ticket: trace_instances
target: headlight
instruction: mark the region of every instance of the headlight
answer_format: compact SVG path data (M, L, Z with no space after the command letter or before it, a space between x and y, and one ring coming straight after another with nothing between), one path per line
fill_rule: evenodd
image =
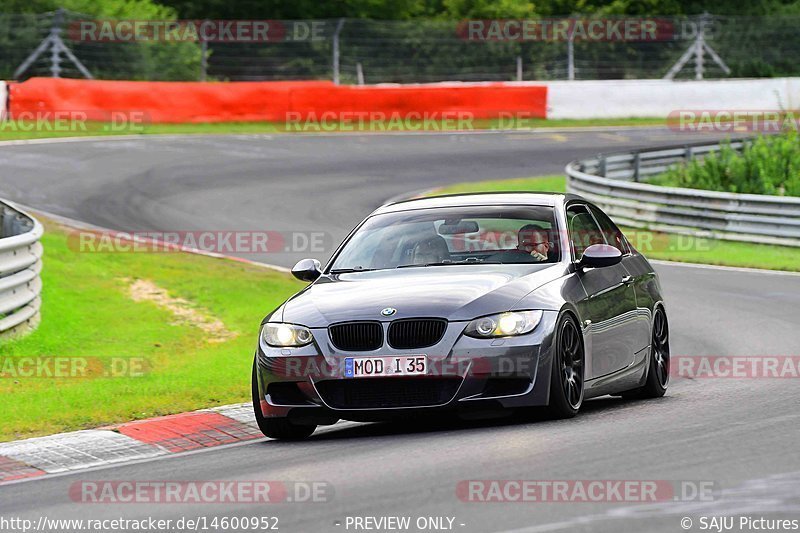
M291 324L279 323L271 323L267 322L262 328L261 335L264 342L270 346L279 347L298 347L310 344L313 340L313 336L310 330L305 327Z
M537 326L541 319L542 315L541 309L534 311L526 311L510 312L478 318L470 322L466 327L465 334L471 337L478 338L487 338L513 336L522 335L530 332Z

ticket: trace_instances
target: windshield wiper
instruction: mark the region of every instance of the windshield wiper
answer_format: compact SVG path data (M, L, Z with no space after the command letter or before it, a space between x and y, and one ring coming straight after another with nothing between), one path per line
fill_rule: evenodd
M360 267L348 268L344 268L332 269L328 272L331 274L354 273L352 272L364 272L378 270L373 268L365 268L358 266Z
M436 266L458 265L473 264L477 265L482 264L503 264L502 262L494 260L464 260L460 261L449 261L433 262L421 264L412 264L400 265L395 268L423 267Z

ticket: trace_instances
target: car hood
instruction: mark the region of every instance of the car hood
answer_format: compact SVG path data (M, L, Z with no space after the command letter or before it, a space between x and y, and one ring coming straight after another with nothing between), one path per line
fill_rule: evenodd
M283 321L313 327L325 327L332 323L353 320L391 320L413 317L439 317L454 321L470 320L476 317L510 310L520 300L536 288L563 275L565 267L556 264L538 265L454 265L384 270L324 276L285 303L281 311ZM396 309L396 313L389 318L382 316L380 311L389 307Z

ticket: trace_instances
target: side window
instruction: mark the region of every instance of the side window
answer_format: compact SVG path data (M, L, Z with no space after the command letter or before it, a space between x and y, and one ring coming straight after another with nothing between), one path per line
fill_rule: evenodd
M595 206L591 206L591 210L597 220L608 244L616 247L624 254L631 253L623 234L621 231L605 213Z
M585 249L589 246L595 244L605 244L606 242L602 232L595 221L594 218L584 205L574 205L567 208L567 221L570 239L576 260L581 258Z

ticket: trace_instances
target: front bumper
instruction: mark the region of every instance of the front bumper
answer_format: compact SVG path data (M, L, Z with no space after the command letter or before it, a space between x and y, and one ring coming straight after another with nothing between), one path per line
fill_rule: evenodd
M264 417L285 417L298 422L321 424L331 424L340 419L357 420L379 420L431 412L509 408L546 405L549 394L551 367L551 347L557 312L544 312L541 321L535 330L527 335L497 339L476 339L462 335L466 322L451 322L440 342L432 347L415 350L395 350L387 346L371 352L341 352L334 347L325 328L312 329L316 341L307 347L287 349L273 348L260 342L257 354L257 373L261 410ZM421 355L427 355L429 364L428 375L418 377L388 377L344 378L342 370L345 357L360 356Z

